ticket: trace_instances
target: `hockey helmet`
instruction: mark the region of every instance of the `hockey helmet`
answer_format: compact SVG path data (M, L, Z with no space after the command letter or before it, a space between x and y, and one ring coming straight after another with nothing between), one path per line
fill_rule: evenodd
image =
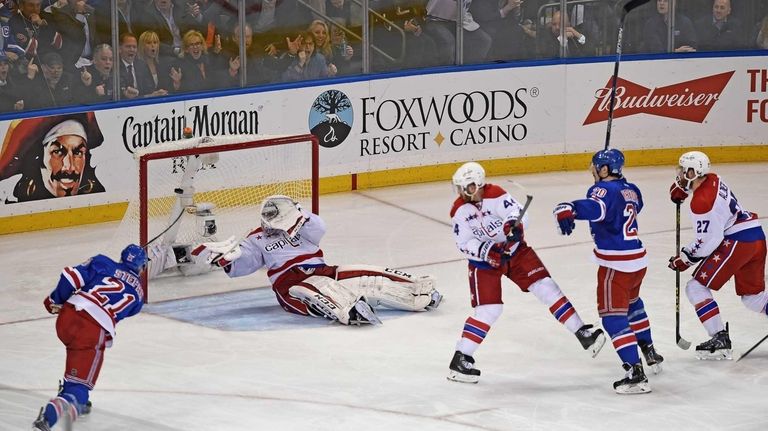
M143 248L135 244L130 244L125 247L121 253L121 262L137 273L143 269L148 260L147 255Z
M610 175L621 177L625 159L623 153L617 149L608 149L606 150L601 150L595 153L592 158L592 165L598 170L603 166L607 166Z
M306 217L302 214L300 205L289 196L281 195L273 195L268 197L263 201L261 211L261 222L262 228L266 231L285 231L291 239L296 235L306 221Z
M485 185L485 170L481 165L475 162L468 162L459 167L458 169L454 174L452 180L457 192L464 195L472 196L481 188ZM476 190L469 194L468 187L473 184L476 186Z
M696 179L704 176L710 172L710 161L708 157L705 153L698 151L691 151L683 154L679 159L677 174L677 183L686 190L690 190L693 182ZM689 170L693 170L694 174L692 178L688 176Z

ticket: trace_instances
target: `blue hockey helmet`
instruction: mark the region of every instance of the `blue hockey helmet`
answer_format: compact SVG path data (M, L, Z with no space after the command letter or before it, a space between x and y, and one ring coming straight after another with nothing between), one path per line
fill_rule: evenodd
M622 176L622 168L623 168L625 159L623 153L617 149L609 149L605 150L602 150L595 153L592 158L592 164L598 170L603 166L607 166L610 175L618 176Z
M121 262L137 273L143 269L148 260L146 253L143 248L135 244L130 244L125 247L121 253Z

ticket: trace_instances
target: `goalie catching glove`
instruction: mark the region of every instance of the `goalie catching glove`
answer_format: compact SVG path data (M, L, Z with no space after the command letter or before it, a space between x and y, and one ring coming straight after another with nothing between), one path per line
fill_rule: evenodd
M239 240L233 236L224 241L201 243L192 251L192 255L197 258L204 258L207 263L216 266L227 269L233 261L237 259L243 254L239 244Z

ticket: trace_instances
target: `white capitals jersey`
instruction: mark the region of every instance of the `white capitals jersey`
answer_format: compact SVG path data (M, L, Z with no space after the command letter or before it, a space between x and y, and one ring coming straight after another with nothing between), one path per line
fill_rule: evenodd
M690 204L691 215L696 239L686 247L692 253L693 257L704 258L710 255L724 239L748 242L764 239L764 234L760 225L757 214L744 210L731 190L718 175L710 173L694 192Z
M238 277L250 274L264 267L267 267L267 274L272 284L283 273L294 266L307 265L321 265L325 264L319 243L326 231L325 222L318 216L314 214L308 214L302 210L303 214L308 217L308 221L304 224L295 237L291 238L283 231L265 231L260 227L249 234L240 244L242 255L232 262L228 273L229 277Z
M460 197L455 201L451 211L455 239L458 250L469 260L480 263L485 261L483 257L487 255L488 250L494 243L503 243L506 239L503 228L506 222L518 218L522 207L515 199L499 186L486 183L482 201L477 203L465 203ZM510 250L513 254L520 244L515 244Z

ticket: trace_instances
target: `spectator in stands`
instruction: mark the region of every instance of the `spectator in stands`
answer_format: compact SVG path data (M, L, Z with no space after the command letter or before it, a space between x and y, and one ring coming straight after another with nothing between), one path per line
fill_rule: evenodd
M562 42L561 26L563 18L560 11L556 9L553 13L550 21L547 25L547 31L541 31L537 32L538 42L538 52L541 57L559 57L561 44L565 46L565 57L577 57L590 55L594 55L593 36L585 34L588 31L580 25L575 27L571 25L569 17L565 15L565 28L564 32L566 41Z
M755 31L755 35L752 40L755 42L755 47L759 49L768 49L768 15L759 22L757 26Z
M49 52L42 56L40 67L31 61L28 66L27 82L21 86L30 93L25 99L25 109L35 109L66 106L74 104L75 100L74 94L75 86L79 84L74 80L71 74L65 71L63 61L60 55L55 52Z
M155 85L149 68L145 62L137 57L138 49L138 42L136 36L130 33L125 33L120 36L119 57L119 70L121 93L121 98L130 99L141 97L154 96L153 92Z
M99 44L94 49L93 61L91 67L83 67L80 72L82 83L82 89L78 90L79 96L80 103L101 103L114 100L113 79L112 73L113 67L113 51L110 45L106 44Z
M313 33L308 32L304 32L295 39L289 42L288 58L293 60L282 75L283 80L288 81L295 81L324 78L328 77L328 68L326 60L323 55L316 50L316 44Z
M138 43L138 57L146 63L153 83L152 90L150 96L162 96L168 94L168 89L171 88L170 75L170 65L163 59L159 55L159 48L160 42L157 33L150 31L146 31L140 35Z
M336 25L331 25L330 32L330 41L332 56L332 61L338 68L338 75L358 74L362 72L362 63L355 58L355 51L351 44L348 42L346 34L342 28Z
M738 18L731 16L731 0L714 0L712 8L712 14L701 18L695 22L696 33L698 37L698 50L712 51L742 49L746 48L745 34L745 30L742 23Z
M117 34L134 33L133 23L135 19L143 14L142 7L152 7L147 5L145 1L139 0L116 0L118 24ZM95 31L94 40L95 44L112 44L112 14L111 1L102 1L94 12L94 21Z
M62 57L67 72L75 72L75 64L82 64L91 59L94 42L93 35L95 27L92 15L94 8L89 5L86 0L69 0L64 2L58 1L45 10L51 11L51 19L61 38L61 48L57 51Z
M334 53L331 45L331 41L329 35L329 27L323 20L314 20L309 26L307 30L313 34L313 38L316 44L315 49L317 53L322 54L326 61L328 69L328 76L331 77L336 76L338 69L334 61Z
M457 0L429 0L426 7L427 16L423 30L435 41L438 64L445 65L455 63L456 40L456 22L458 13ZM486 61L492 42L491 36L487 33L471 18L466 18L462 21L464 45L464 64L480 63Z
M201 34L206 31L204 26L198 22L182 7L175 6L172 0L153 0L153 2L141 9L140 13L133 17L133 23L134 34L140 34L146 31L154 31L160 38L160 56L177 57L181 56L185 49L183 45L183 38L190 30L194 30Z
M170 75L172 82L172 92L179 92L202 91L213 89L217 87L217 83L215 79L216 72L215 67L211 67L204 38L200 32L195 30L190 30L183 36L183 55L176 63L176 65L171 67Z
M353 24L351 7L352 3L346 0L325 0L325 5L326 15L330 17L333 22L344 26L349 27Z
M669 5L669 0L656 0L657 14L654 15L645 22L642 35L643 39L643 50L648 53L667 52L668 38L668 24L670 12ZM696 51L698 45L698 41L695 29L690 19L682 13L675 13L674 31L674 52L692 52Z
M14 36L19 45L25 49L27 58L31 61L39 62L38 58L43 56L45 53L55 51L61 48L62 42L61 37L57 32L51 13L41 10L41 6L42 0L18 0L18 11L10 17L9 22L10 31Z
M521 19L521 6L524 0L504 0L497 2L479 0L472 2L470 10L474 19L484 31L490 35L493 41L489 53L489 60L505 60L526 58L529 51L525 43L526 39L523 29L520 25Z
M8 112L24 110L23 89L19 88L19 83L14 74L12 73L9 58L0 54L0 112L4 113Z
M12 66L25 56L25 51L16 40L15 36L11 30L8 21L13 14L6 3L0 3L0 56L5 56L10 62Z
M242 57L239 50L240 44L240 28L237 24L222 44L221 38L217 36L211 56L211 61L220 77L220 88L240 86L240 74L242 70ZM264 65L264 56L254 49L253 40L253 32L251 26L246 23L244 34L244 42L247 74L246 85L251 86L272 82L275 78L275 72Z

